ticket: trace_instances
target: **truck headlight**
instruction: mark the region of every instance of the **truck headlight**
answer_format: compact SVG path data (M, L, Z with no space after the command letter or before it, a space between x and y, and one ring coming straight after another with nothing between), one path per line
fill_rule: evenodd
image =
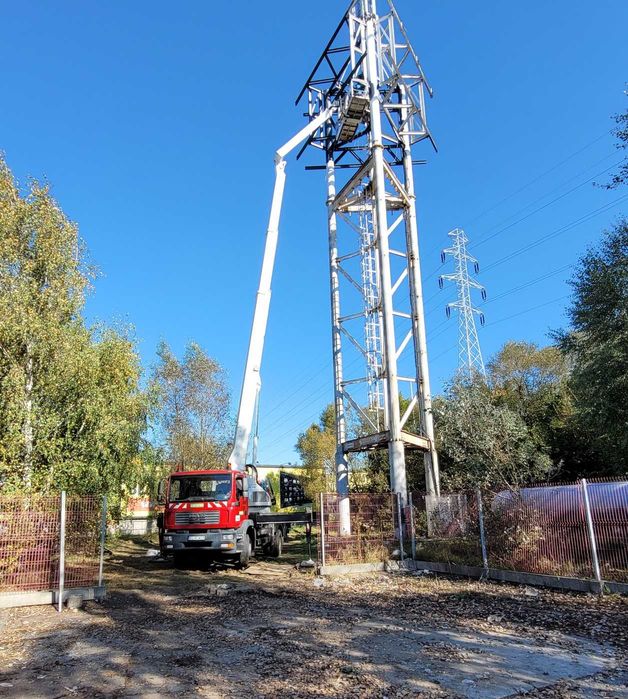
M172 541L172 536L166 535L164 537L164 541Z
M234 538L234 534L232 533L225 533L222 535L222 539L225 540L233 540Z

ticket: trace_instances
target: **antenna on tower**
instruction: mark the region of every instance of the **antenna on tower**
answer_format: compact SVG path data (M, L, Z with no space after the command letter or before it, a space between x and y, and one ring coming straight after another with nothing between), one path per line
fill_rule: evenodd
M479 262L467 252L468 239L463 229L457 228L447 233L452 239L452 245L441 252L441 259L444 264L448 255L452 255L456 271L452 274L447 274L439 276L439 287L443 288L445 280L455 282L457 289L457 300L446 305L447 318L451 316L451 309L456 309L458 313L459 329L458 343L459 361L459 371L466 373L470 378L479 372L484 378L486 374L475 322L475 316L479 316L480 324L484 326L484 314L472 305L471 296L471 289L479 289L482 299L486 300L486 290L471 276L468 265L472 263L474 274L479 273Z

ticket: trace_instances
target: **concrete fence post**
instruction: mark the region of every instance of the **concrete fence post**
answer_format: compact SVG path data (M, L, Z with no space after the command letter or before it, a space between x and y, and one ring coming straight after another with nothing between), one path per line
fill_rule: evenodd
M59 569L58 602L58 612L62 612L65 577L65 549L66 527L66 491L62 491L60 501L60 528Z
M487 575L489 569L487 551L485 531L484 523L483 504L481 489L478 486L476 493L478 508L478 514L480 538L482 557L484 571Z
M322 567L325 567L325 535L324 512L324 494L320 493L320 509L319 513L320 517L320 537L321 559L321 563Z
M581 489L584 503L586 520L591 553L593 573L598 586L598 593L601 597L603 593L603 585L599 563L597 545L594 528L586 478L581 479Z
M411 549L412 559L416 561L416 533L414 511L413 499L413 495L411 492L409 496L410 526L411 526Z
M102 502L101 528L100 537L99 567L98 582L98 586L102 588L103 582L104 556L107 521L107 496L104 494Z

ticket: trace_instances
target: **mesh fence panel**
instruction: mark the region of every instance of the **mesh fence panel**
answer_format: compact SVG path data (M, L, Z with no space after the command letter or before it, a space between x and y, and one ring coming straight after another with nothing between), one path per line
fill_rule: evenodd
M628 582L628 482L591 482L587 484L601 573L603 579L621 582Z
M593 578L592 554L588 532L582 482L558 484L541 484L525 488L482 494L485 532L489 567L523 572L583 578ZM469 565L482 565L477 493L455 493L433 497L415 494L412 498L417 559ZM628 582L628 481L589 481L587 486L602 578L609 581Z
M97 584L99 568L99 552L101 517L101 499L93 496L71 496L66 499L66 533L65 556L65 587L91 586Z
M43 590L52 588L58 585L59 575L59 529L60 497L32 497L2 496L0 500L0 591Z
M478 491L430 496L413 494L402 514L402 525L399 529L396 498L392 495L354 494L349 495L351 533L341 536L338 494L323 494L323 534L319 541L319 562L327 565L378 562L388 559L400 545L398 536L401 529L405 554L414 553L417 560L447 562L462 565L483 566L480 530ZM594 575L582 481L576 483L548 484L481 494L488 565L492 568L508 569L522 572L592 579ZM587 489L602 578L609 581L628 582L628 481L588 481Z
M434 496L413 494L411 498L416 540L416 557L420 560L449 562L464 565L482 565L482 558L479 531L478 504L476 494L464 492Z
M60 496L0 496L0 592L30 591L56 589L59 584L60 513ZM66 499L66 532L65 587L89 586L96 583L98 578L101 505L99 498L71 496Z
M395 529L396 513L396 499L392 494L376 495L359 493L348 496L351 516L351 534L341 536L340 527L339 498L337 494L323 494L323 512L322 525L325 531L319 542L319 563L323 562L322 549L324 540L324 565L333 565L378 562L382 562L389 559L394 549L399 547Z
M497 493L491 496L486 495L485 522L488 556L491 567L517 570L523 572L591 578L593 574L584 503L580 484L555 486L550 485Z

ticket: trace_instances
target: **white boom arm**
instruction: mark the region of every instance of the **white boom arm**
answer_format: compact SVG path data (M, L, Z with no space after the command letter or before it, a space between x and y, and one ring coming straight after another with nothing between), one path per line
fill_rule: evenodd
M229 467L234 470L245 470L247 450L253 423L256 395L261 384L260 371L271 296L271 285L278 238L278 231L285 181L285 162L284 157L325 123L332 116L333 109L329 108L309 123L275 153L275 182L265 244L263 260L258 290L240 399L233 450L229 458Z

